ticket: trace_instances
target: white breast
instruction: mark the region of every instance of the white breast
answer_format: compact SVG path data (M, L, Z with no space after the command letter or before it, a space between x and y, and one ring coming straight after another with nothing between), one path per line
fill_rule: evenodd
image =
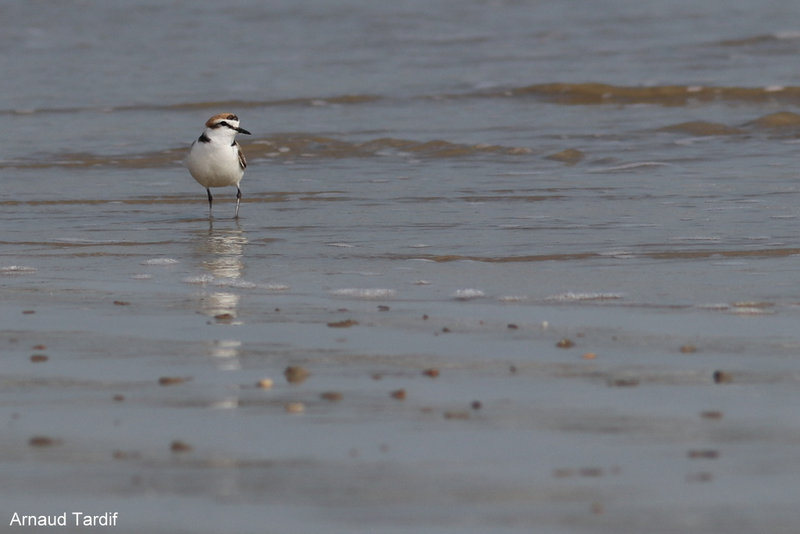
M197 182L206 187L238 186L243 174L243 170L239 164L238 145L231 145L231 141L213 139L209 142L194 142L186 159L185 163L188 169Z

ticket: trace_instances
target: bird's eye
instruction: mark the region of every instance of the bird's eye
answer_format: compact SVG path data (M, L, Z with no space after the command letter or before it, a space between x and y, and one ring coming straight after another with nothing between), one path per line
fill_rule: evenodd
M222 126L230 128L231 127L226 121L222 121L218 123L218 126Z

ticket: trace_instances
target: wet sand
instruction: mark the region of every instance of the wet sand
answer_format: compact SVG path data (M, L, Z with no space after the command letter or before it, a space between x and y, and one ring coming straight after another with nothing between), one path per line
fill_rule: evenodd
M750 531L789 532L793 527L797 426L796 299L783 297L749 300L754 288L720 294L707 267L732 269L731 278L749 261L762 272L792 260L792 254L690 254L676 246L671 255L567 253L505 261L456 253L463 243L434 243L394 255L364 237L381 232L347 226L283 226L279 219L361 202L349 197L307 194L246 201L241 221L185 217L204 210L203 200L84 203L69 200L11 205L5 223L17 242L6 245L2 269L4 370L0 382L6 510L39 514L119 512L118 532L321 531L374 532L519 532ZM653 294L652 273L691 273L671 297ZM288 366L303 367L309 377L290 382L283 373ZM102 226L82 215L88 207L110 223ZM603 281L579 282L584 272L603 273ZM641 286L632 274L645 265Z

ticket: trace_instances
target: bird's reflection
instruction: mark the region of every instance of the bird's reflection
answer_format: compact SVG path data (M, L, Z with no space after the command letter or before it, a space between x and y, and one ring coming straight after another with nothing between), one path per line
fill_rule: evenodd
M199 242L198 253L203 257L202 266L217 278L240 279L243 273L244 267L242 259L247 240L244 232L238 222L234 228L214 229L213 221L209 221L209 228L203 240Z
M241 279L244 271L243 254L248 241L242 228L238 223L232 228L214 228L213 221L209 221L208 231L203 233L202 238L197 241L197 254L201 259L201 267L211 275L212 284L220 289L205 291L200 300L200 310L203 314L213 317L224 317L229 321L237 317L240 298L238 294L224 290L225 286L229 286Z
M209 221L208 231L196 232L195 253L204 274L203 278L208 280L198 299L198 306L201 313L214 319L217 324L236 324L240 300L240 295L227 289L241 282L245 268L243 257L248 241L244 231L237 221L234 227L215 228L213 221ZM235 370L240 368L239 357L241 342L235 339L212 340L208 345L208 352L221 370ZM225 403L225 407L229 407L230 403Z

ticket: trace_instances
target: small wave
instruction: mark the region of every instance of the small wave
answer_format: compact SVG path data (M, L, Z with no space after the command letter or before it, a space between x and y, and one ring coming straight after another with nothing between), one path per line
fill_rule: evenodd
M737 135L745 132L739 128L731 127L724 124L704 121L688 121L660 128L658 131L678 133L688 134L697 137L704 137L726 135Z
M669 241L678 242L698 242L696 241L705 242L720 242L721 238L718 236L679 236L677 237L669 238Z
M800 115L792 112L782 111L768 114L753 121L747 124L747 126L753 126L759 128L773 130L787 128L795 128L800 127Z
M600 301L615 300L620 300L625 297L622 293L585 292L564 292L566 293L557 294L546 298L547 301L562 302Z
M696 101L739 101L758 102L774 100L790 103L800 101L800 87L788 86L779 88L773 87L722 87L690 85L626 86L621 86L599 83L560 83L556 82L526 86L483 93L483 96L500 97L538 97L558 104L575 105L622 104L649 104L669 106L683 106Z
M669 163L654 161L645 161L641 162L633 162L610 167L607 167L599 169L594 169L588 172L597 173L601 173L625 171L631 171L643 168L647 168L669 166Z
M451 158L484 155L522 156L534 153L529 147L510 146L480 143L468 144L439 139L423 141L394 138L380 138L363 142L355 142L309 133L277 134L272 137L242 144L248 160L267 159L280 159L292 161L298 158L324 158L331 159L394 156L398 157L431 158ZM52 167L91 168L106 167L132 169L160 168L172 166L184 159L186 146L159 151L139 154L109 155L80 152L53 155L48 159L0 161L0 168L48 168Z
M141 104L99 107L94 106L80 107L58 107L24 108L0 110L0 114L24 115L41 114L84 113L102 113L134 111L185 110L207 110L212 111L220 109L239 109L286 106L308 106L315 107L329 105L352 105L370 103L382 99L380 95L364 94L344 94L325 97L303 97L269 100L242 100L236 99L193 102L183 102L164 104Z

